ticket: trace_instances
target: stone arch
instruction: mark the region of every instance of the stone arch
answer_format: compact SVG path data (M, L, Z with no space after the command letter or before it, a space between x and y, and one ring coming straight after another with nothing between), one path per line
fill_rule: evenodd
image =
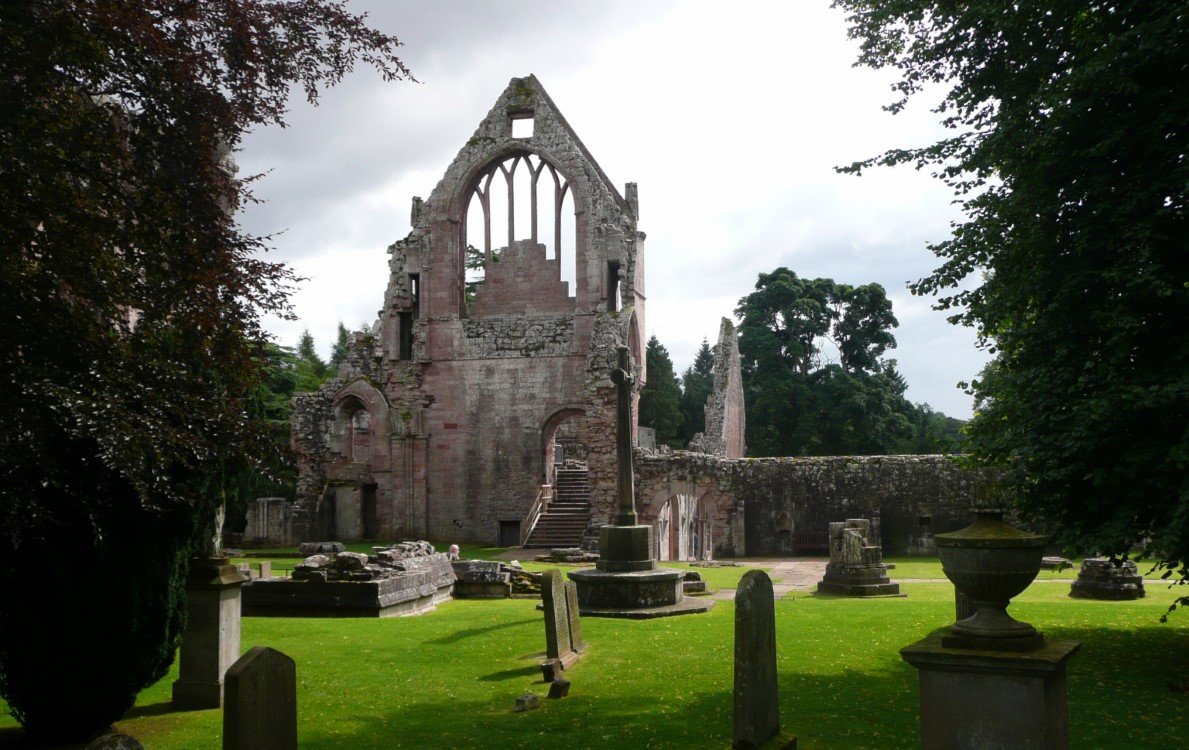
M541 427L542 475L541 484L554 484L558 447L556 440L560 427L569 420L580 418L586 415L585 409L576 405L568 405L556 410L545 419ZM585 461L585 455L579 456L568 455L563 457ZM572 449L568 452L573 453Z
M365 379L359 378L346 384L335 394L332 404L334 447L346 463L365 464L372 470L387 468L387 451L384 442L392 431L387 399L375 386Z

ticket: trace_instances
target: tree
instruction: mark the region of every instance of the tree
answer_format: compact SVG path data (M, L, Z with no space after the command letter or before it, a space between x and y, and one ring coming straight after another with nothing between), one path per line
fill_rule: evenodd
M931 247L942 265L912 287L917 294L938 295L937 308L953 312L952 321L976 328L981 345L996 355L987 371L969 385L979 407L968 429L970 454L978 464L1002 467L1021 511L1074 551L1124 555L1139 548L1184 580L1189 572L1189 343L1184 326L1189 317L1189 211L1189 98L1184 95L1184 72L1189 69L1189 31L1184 2L1167 0L1014 4L979 2L940 5L909 0L835 0L850 13L851 36L861 41L860 64L899 69L897 112L923 87L939 87L946 95L937 110L954 134L926 147L896 150L846 168L856 173L875 164L929 166L953 188L965 215L950 238Z
M741 299L735 314L741 318L739 346L745 391L749 452L759 456L877 454L897 453L913 442L914 407L903 398L904 383L892 364L880 359L887 349L896 346L890 330L898 324L882 286L872 283L856 287L826 279L802 279L785 267L772 272L759 275L754 292ZM838 362L830 361L836 351Z
M684 447L679 434L683 422L680 407L681 390L668 351L653 334L649 339L646 349L646 367L649 378L640 392L638 420L640 425L653 428L656 433L656 442L676 448Z
M329 361L329 368L333 371L337 371L338 366L344 362L347 356L350 342L350 334L343 323L339 321L337 328L336 340L332 347L331 355Z
M235 224L232 213L252 196L228 159L250 127L281 122L293 85L315 102L320 85L335 83L360 60L392 79L408 75L395 54L397 40L375 31L336 3L320 0L274 3L251 0L198 3L181 0L25 0L0 6L0 315L0 412L6 416L0 432L0 592L0 694L26 729L47 737L76 738L109 725L131 705L138 690L167 673L185 617L183 585L188 563L235 479L273 449L266 425L250 418L246 402L263 378L262 313L286 314L291 272L260 257L268 239L246 236ZM87 612L87 627L78 627L77 612Z
M681 396L680 403L683 419L683 428L680 434L681 443L686 446L694 435L705 430L705 405L714 387L714 373L715 359L713 350L704 338L701 346L696 355L693 363L683 374L681 380Z
M344 326L339 322L339 339L333 347L330 364L323 362L316 351L314 339L307 328L300 337L296 353L282 350L281 354L293 355L290 361L295 371L295 383L290 392L310 392L315 390L335 374L338 364L345 358L347 334Z

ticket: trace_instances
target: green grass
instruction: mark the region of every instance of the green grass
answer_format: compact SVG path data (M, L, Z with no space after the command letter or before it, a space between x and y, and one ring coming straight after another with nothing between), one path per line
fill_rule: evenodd
M584 618L583 627L591 649L567 674L573 684L568 698L549 702L538 665L544 646L542 616L531 600L452 601L421 617L384 619L244 618L242 648L269 644L296 659L298 672L299 738L302 750L365 750L398 747L535 748L560 742L569 748L727 748L731 742L734 603L721 601L709 614L645 621ZM907 598L856 600L797 592L776 603L782 723L804 749L918 748L916 671L900 660L898 650L953 620L953 588L947 583L911 583L901 586ZM1189 650L1189 618L1177 613L1168 625L1157 620L1179 591L1151 584L1146 601L1100 602L1068 598L1066 585L1036 583L1011 605L1012 614L1041 628L1049 638L1080 640L1083 648L1069 664L1071 746L1078 748L1184 747L1189 694L1170 690L1168 683L1181 683ZM142 693L135 708L117 725L154 750L207 750L221 745L221 711L174 712L169 704L174 672ZM540 711L512 713L515 697L531 690L543 698ZM10 717L0 718L0 746L7 747L21 735ZM698 569L732 586L746 568Z

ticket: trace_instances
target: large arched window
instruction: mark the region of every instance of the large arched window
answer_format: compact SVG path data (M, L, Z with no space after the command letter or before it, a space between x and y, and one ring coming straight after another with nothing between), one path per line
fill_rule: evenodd
M493 163L478 176L467 206L463 249L473 248L466 257L466 281L469 288L483 281L485 263L491 262L493 254L519 240L530 240L545 246L547 259L560 258L560 280L569 282L571 291L576 289L576 225L572 192L564 176L550 163L536 154L520 151Z

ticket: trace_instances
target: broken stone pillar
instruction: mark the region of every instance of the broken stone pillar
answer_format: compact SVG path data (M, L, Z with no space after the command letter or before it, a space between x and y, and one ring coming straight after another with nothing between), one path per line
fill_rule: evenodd
M182 710L218 708L223 705L224 674L240 655L241 598L242 586L248 579L229 563L229 558L209 558L192 560L187 585L187 624L183 633L179 659L179 677L172 685L172 704Z
M829 527L829 545L831 558L822 581L817 586L818 592L851 596L900 596L899 584L891 582L887 575L887 567L882 561L882 551L880 547L868 543L872 523L867 519L848 519L844 522L832 522Z

